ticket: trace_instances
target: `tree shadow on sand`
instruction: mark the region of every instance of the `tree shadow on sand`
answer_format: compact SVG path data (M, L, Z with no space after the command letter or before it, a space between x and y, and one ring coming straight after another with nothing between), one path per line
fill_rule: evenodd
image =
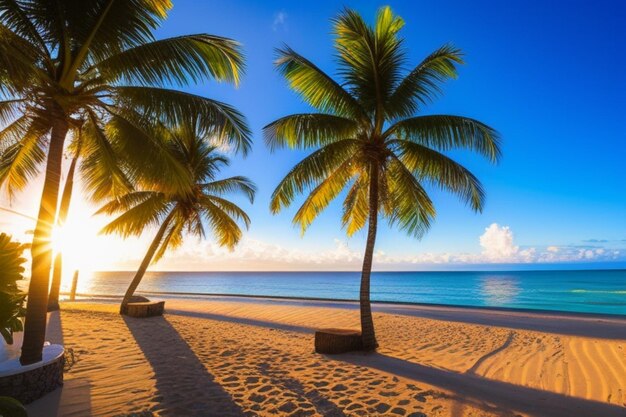
M326 417L347 417L341 408L331 401L318 391L314 389L308 389L298 380L288 376L288 372L280 371L272 371L268 365L263 363L258 366L260 374L268 377L274 386L280 387L289 392L292 392L301 397L307 400L311 403L318 413Z
M218 384L177 331L164 317L156 317L139 319L124 317L124 321L152 368L155 375L157 394L155 401L160 404L151 411L158 411L163 416L213 416L217 417L238 416L244 416L243 412L228 393Z
M622 417L626 415L626 408L612 404L570 396L485 378L471 374L464 374L423 365L376 353L370 354L349 354L337 356L328 356L332 359L379 370L408 379L434 386L453 393L450 399L457 402L468 404L491 411L497 410L504 415L515 415L520 412L534 416L551 417L574 416L585 416Z
M91 384L88 378L82 378L70 379L66 372L64 385L52 392L26 406L29 417L52 417L73 415L80 416L86 416L91 415ZM46 340L54 344L60 344L65 346L64 340L61 311L58 310L48 313L46 333Z

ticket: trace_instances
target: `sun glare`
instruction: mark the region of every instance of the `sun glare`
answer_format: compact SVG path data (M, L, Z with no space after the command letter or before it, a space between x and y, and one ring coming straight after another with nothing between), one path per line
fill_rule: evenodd
M64 225L53 230L52 243L54 253L63 253L64 275L68 275L77 269L83 272L112 269L116 269L116 262L125 254L125 243L116 236L99 235L99 231L108 219L98 216L93 216L95 208L78 198L73 201L67 221Z

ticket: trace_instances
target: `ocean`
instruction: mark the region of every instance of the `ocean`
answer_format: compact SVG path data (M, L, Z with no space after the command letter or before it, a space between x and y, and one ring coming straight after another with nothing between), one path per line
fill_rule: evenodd
M376 272L372 274L371 297L373 301L443 304L449 305L512 308L626 315L626 270L569 270L563 271L460 272ZM356 272L147 272L137 292L147 292L275 296L358 300L360 273ZM78 294L122 295L135 272L93 272L79 277ZM69 291L70 281L65 279L62 290Z

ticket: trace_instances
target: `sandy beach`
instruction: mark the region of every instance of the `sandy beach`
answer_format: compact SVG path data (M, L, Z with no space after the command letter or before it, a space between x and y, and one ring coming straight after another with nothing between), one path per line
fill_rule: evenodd
M167 299L164 317L137 319L119 317L115 301L91 300L62 304L62 311L50 314L48 341L62 343L74 352L75 364L65 376L65 387L28 406L32 416L281 416L626 416L626 319L595 316L550 314L428 306L375 305L375 319L381 347L376 354L319 355L313 352L313 331L321 327L358 328L358 309L354 303L219 297L189 299Z

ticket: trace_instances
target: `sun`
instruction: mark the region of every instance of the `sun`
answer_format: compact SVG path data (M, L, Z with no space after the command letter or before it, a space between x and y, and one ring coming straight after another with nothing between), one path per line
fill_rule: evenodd
M70 273L74 270L93 271L115 269L116 263L124 250L124 242L116 236L108 236L99 234L100 228L111 219L101 216L94 216L95 208L80 198L72 202L66 223L53 229L52 238L52 246L54 254L62 252L65 275Z

